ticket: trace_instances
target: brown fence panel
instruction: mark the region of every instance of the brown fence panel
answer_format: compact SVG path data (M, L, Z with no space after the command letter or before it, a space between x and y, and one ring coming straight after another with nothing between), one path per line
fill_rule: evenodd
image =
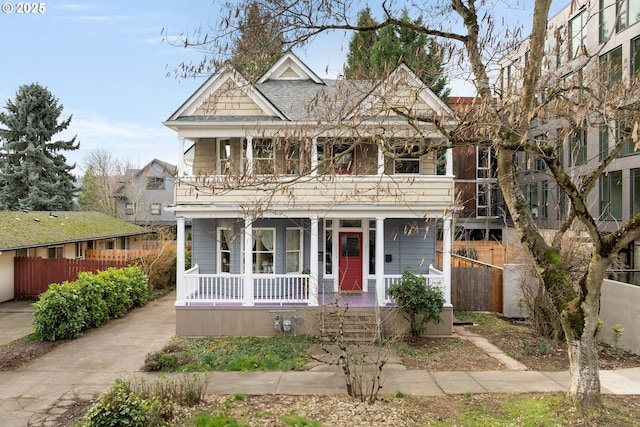
M110 267L122 268L127 266L128 262L118 261L84 260L78 259L51 259L19 257L14 258L14 298L36 298L47 290L50 284L76 280L79 272L88 271L95 273L99 270L105 270Z
M452 303L455 310L466 311L491 311L492 305L491 268L452 268Z
M480 311L503 312L503 269L478 261L452 254L451 259L452 275L451 282L452 304L455 310L466 311ZM437 266L442 267L442 252L437 251Z

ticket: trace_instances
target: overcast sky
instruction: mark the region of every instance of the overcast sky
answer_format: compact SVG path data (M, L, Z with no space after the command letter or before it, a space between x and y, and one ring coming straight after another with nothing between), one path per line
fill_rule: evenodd
M20 85L37 82L47 87L64 107L62 118L73 116L69 131L60 136L66 140L75 134L80 142L80 150L65 153L70 163L78 163L76 174L81 174L83 159L95 148L104 148L117 158L128 159L141 167L154 158L175 164L178 157L177 135L161 124L202 84L203 79L178 79L172 73L180 63L201 59L201 54L192 50L176 47L162 41L162 29L170 36L187 33L201 25L215 25L221 8L219 2L208 0L118 0L86 2L45 1L43 13L18 13L19 2L3 2L0 18L0 56L2 64L0 83L0 107L4 109L7 99L13 99ZM295 52L321 77L332 77L341 71L345 59L349 36L335 33L318 41L303 51ZM530 0L498 0L511 20L527 20L530 16ZM455 85L451 95L472 95L470 87ZM553 7L555 12L569 1L555 0Z

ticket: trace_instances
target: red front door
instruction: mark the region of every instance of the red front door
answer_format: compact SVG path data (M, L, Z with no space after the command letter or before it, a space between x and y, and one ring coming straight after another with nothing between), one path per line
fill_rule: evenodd
M362 291L362 271L363 267L362 260L362 233L354 232L339 232L339 291Z

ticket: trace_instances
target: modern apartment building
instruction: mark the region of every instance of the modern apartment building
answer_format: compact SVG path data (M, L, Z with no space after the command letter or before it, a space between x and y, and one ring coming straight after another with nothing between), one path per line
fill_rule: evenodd
M575 0L550 19L541 80L544 84L539 93L542 100L553 90L564 90L567 98L582 102L577 97L588 92L603 94L599 105L594 102L591 113L581 116L571 117L570 110L566 116L551 115L536 118L531 125L529 139L558 138L558 158L574 181L580 183L581 177L594 170L611 151L618 141L627 140L626 144L601 175L597 187L588 195L588 208L602 231L614 231L623 222L640 213L640 153L634 140L638 127L629 117L638 112L633 97L621 97L618 89L626 82L626 88L632 88L640 67L640 0ZM533 213L543 228L558 228L567 215L569 206L566 197L556 185L543 160L538 156L520 153L518 163L521 173L523 190L529 201ZM526 40L501 62L500 86L503 97L518 96L522 73L528 63L529 47ZM636 241L621 253L621 259L629 269L640 269L640 241ZM607 105L607 111L620 111L607 117L602 112L605 104L616 100L616 108ZM568 132L566 124L576 121ZM573 87L577 90L566 90Z

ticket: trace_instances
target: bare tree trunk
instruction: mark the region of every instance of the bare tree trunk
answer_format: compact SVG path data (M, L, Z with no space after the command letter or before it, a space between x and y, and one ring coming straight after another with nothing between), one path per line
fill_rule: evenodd
M596 408L602 406L600 390L600 384L598 362L598 348L595 336L589 336L583 333L581 337L575 337L567 338L567 343L570 366L570 383L568 393L574 403L583 407Z

